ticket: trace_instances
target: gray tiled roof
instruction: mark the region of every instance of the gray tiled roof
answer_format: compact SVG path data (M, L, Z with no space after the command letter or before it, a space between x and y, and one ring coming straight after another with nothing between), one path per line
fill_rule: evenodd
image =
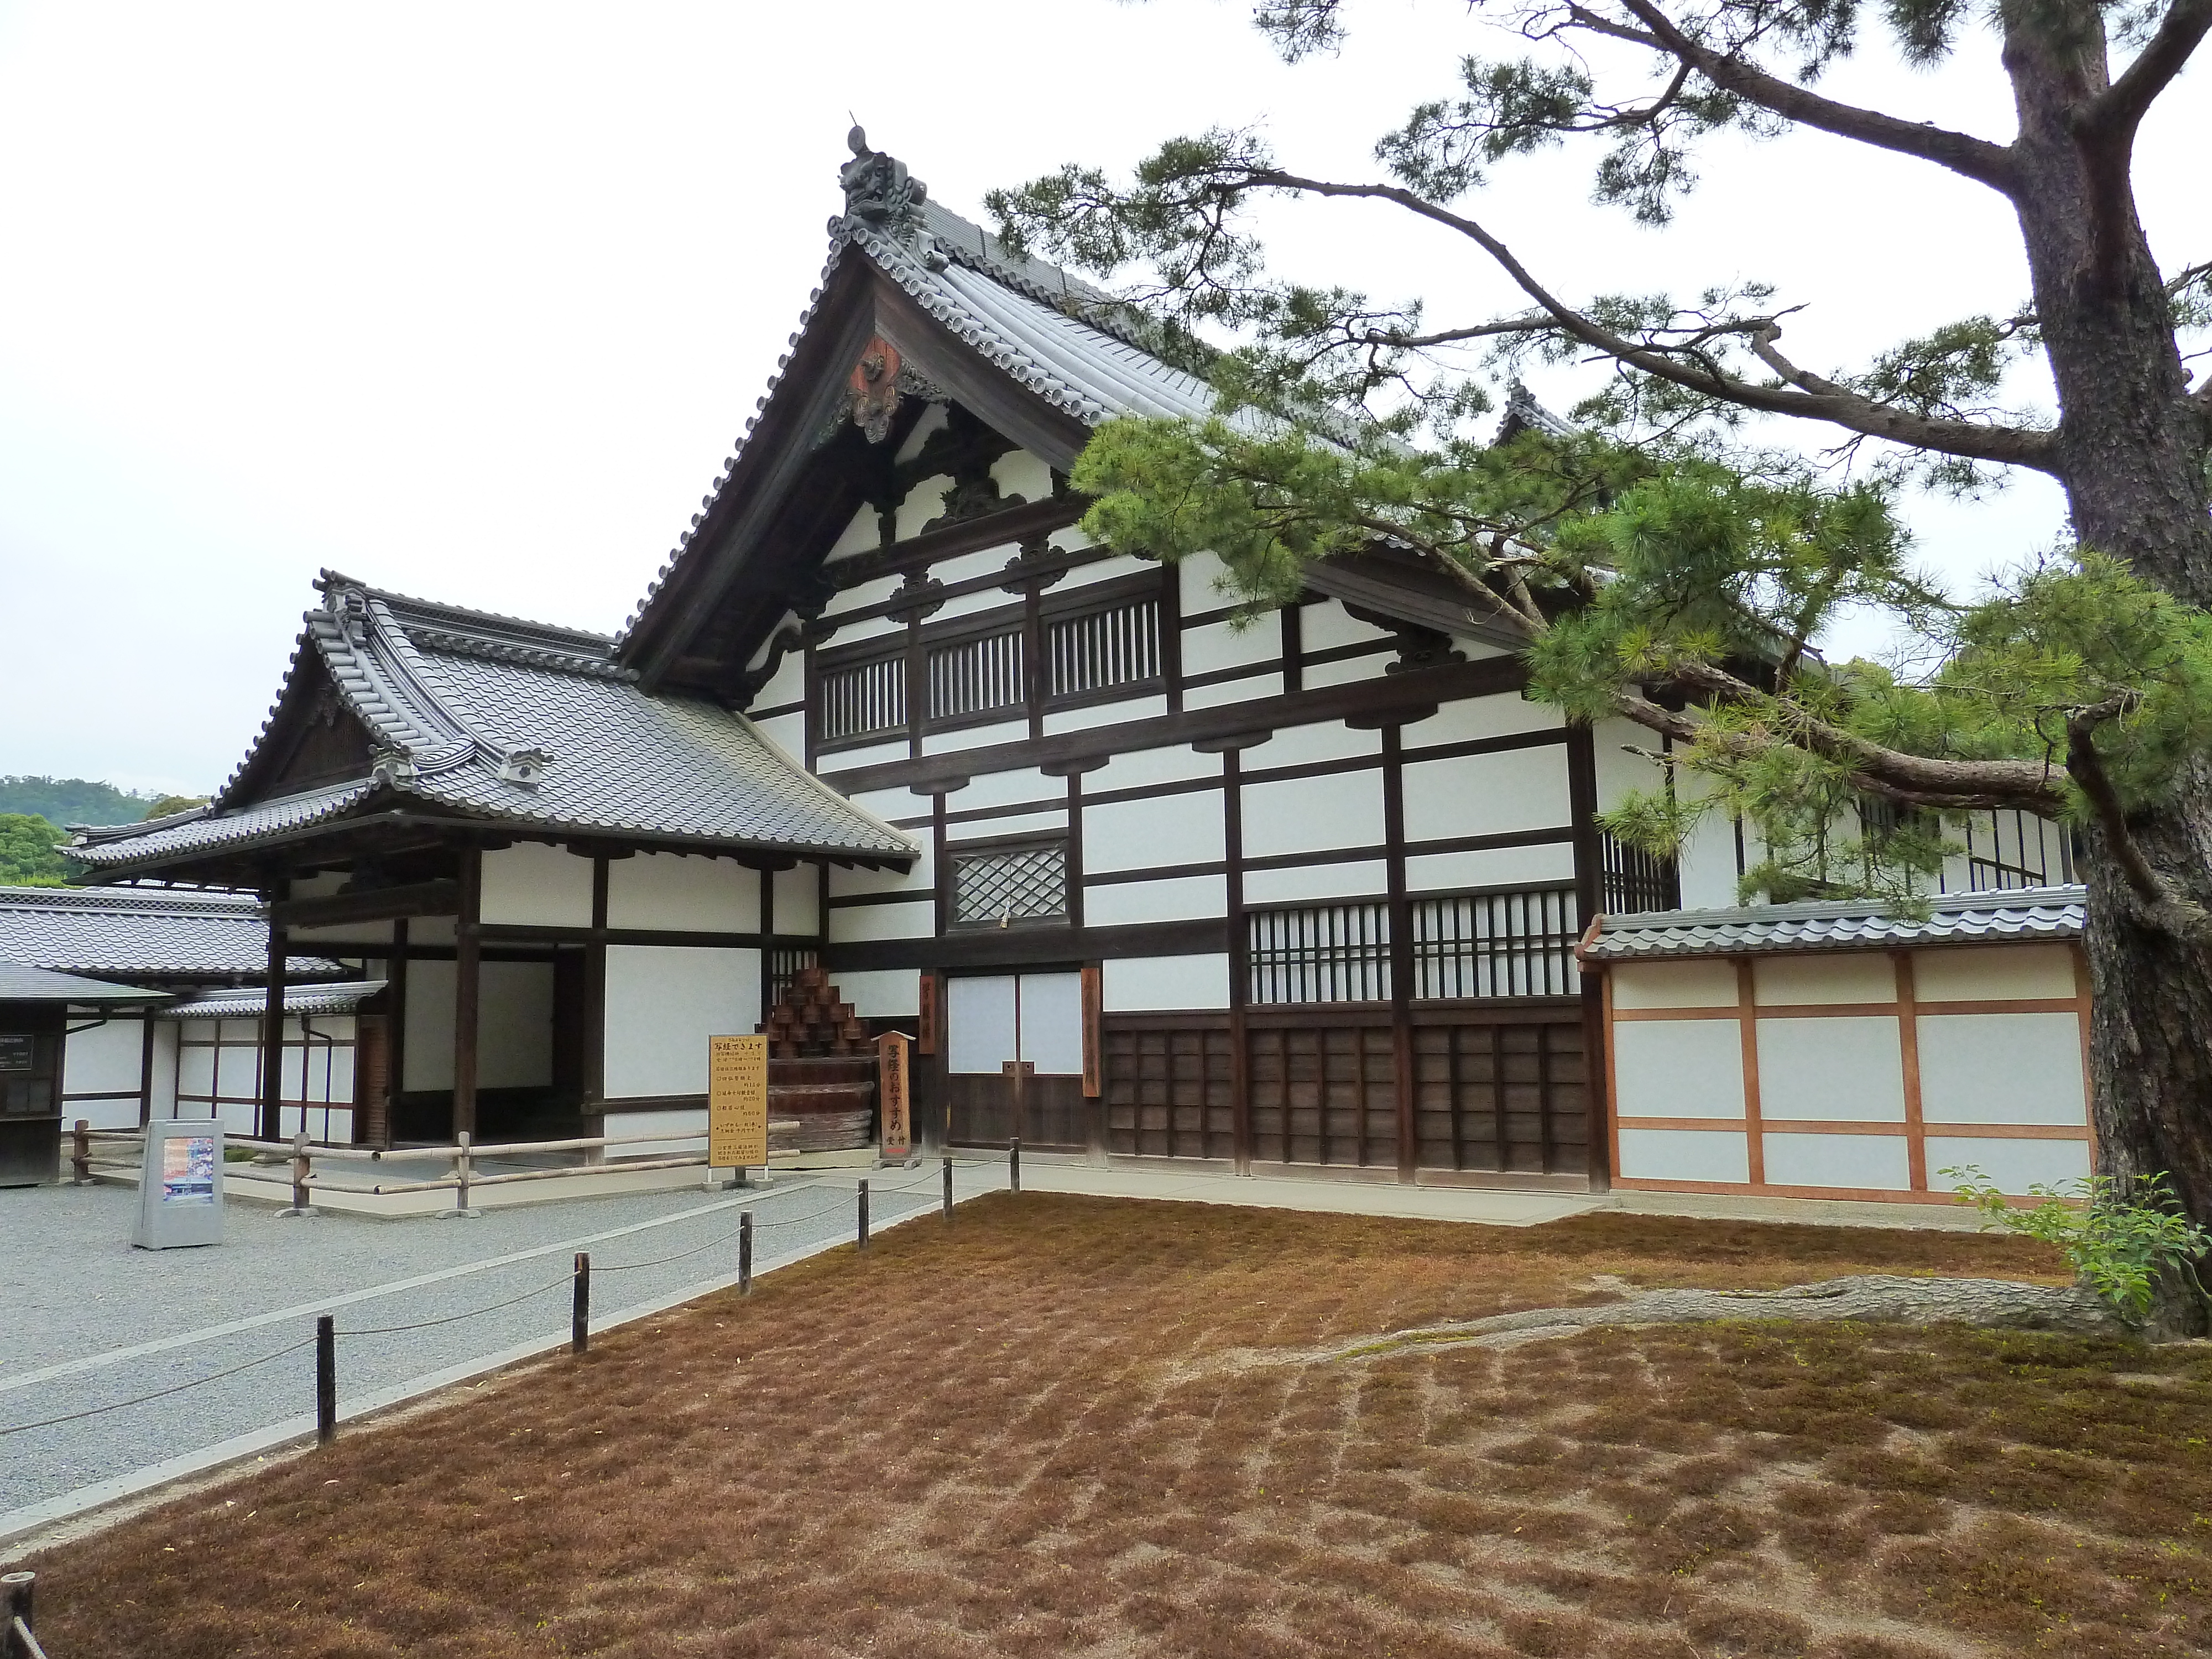
M0 1003L23 1002L74 1004L151 1004L167 1000L168 993L147 990L51 970L0 959Z
M1875 901L1814 901L1753 908L1664 911L1601 918L1596 936L1578 952L1586 961L1609 962L1822 950L1874 949L1956 943L2062 940L2081 938L2085 921L2085 889L2078 884L1946 896L1934 898L1925 921L1895 915Z
M256 895L107 888L91 889L0 888L0 959L64 972L156 979L260 978L266 973L268 931ZM334 977L344 971L333 962L295 957L289 971L309 977Z
M379 747L371 777L259 803L236 803L245 767L204 811L123 830L82 830L70 854L98 868L117 868L256 842L381 803L562 832L615 833L709 848L757 848L902 863L917 854L912 840L860 810L789 761L744 718L700 699L641 693L604 635L534 624L389 594L326 571L319 583L325 603L309 613L294 679L312 651Z
M283 1006L288 1014L308 1016L351 1015L362 1002L386 988L383 981L348 981L340 983L310 986L287 985ZM267 1010L267 990L265 986L213 993L192 998L164 1011L165 1017L178 1018L258 1018Z

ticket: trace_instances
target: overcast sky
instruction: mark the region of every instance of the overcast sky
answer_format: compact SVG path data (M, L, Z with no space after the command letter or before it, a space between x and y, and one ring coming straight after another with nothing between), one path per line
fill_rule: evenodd
M1340 56L1285 68L1250 29L1246 0L837 0L837 4L428 5L0 3L0 773L54 773L197 793L219 785L245 752L277 687L319 568L454 603L610 631L621 625L732 447L819 272L849 111L954 210L977 216L982 192L1075 159L1125 167L1173 131L1258 122L1300 171L1370 177L1371 142L1417 98L1444 93L1458 52L1507 49L1451 0L1364 0ZM1765 277L1809 307L1785 343L1802 362L1833 370L1901 336L2025 295L2014 229L1996 198L1921 166L1811 135L1712 151L1703 190L1663 233L1587 205L1587 155L1553 155L1502 169L1476 210L1557 289L1577 295ZM1322 204L1275 216L1277 267L1395 296L1426 292L1435 321L1472 319L1511 298L1448 236L1369 205ZM2201 66L2153 118L2137 181L2155 247L2167 267L2209 257L2200 157L2212 153ZM2056 490L2033 479L1989 502L1916 507L1924 556L1961 581L2052 540L2063 528ZM1869 60L1833 77L1833 90L2002 139L2012 127L2006 91L1986 52L1975 67L1922 76Z

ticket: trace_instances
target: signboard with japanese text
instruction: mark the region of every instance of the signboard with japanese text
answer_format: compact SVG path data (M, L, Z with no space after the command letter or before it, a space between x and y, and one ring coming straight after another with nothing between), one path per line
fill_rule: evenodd
M903 1162L912 1152L912 1119L908 1056L911 1039L894 1030L877 1038L881 1133L881 1158L884 1163Z
M750 1036L717 1036L710 1037L708 1165L716 1169L766 1168L768 1162L768 1037L759 1034Z

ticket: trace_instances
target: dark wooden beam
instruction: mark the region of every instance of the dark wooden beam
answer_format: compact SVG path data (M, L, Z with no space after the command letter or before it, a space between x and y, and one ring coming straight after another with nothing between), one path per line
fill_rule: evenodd
M272 922L291 928L342 925L354 922L458 915L460 887L456 880L438 879L398 886L281 901L268 907Z
M390 1014L387 1024L387 1066L390 1073L381 1146L389 1151L392 1139L392 1104L404 1091L406 1048L409 945L410 923L407 918L398 918L393 925L393 951L386 968Z

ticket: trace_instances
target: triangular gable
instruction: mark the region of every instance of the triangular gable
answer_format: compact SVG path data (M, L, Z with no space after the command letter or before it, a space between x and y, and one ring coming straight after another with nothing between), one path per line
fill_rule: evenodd
M764 675L754 664L786 615L812 618L830 597L820 570L824 556L865 505L894 499L897 449L926 406L949 403L1064 473L1099 423L1121 415L1201 418L1213 408L1207 381L1160 356L1168 344L1157 323L1063 270L1012 252L981 229L928 200L925 186L854 131L854 159L841 171L847 211L832 223L829 264L756 416L623 634L617 653L647 690L684 690L743 708ZM1399 560L1361 558L1314 568L1313 587L1425 627L1517 643L1472 608L1449 578ZM1523 425L1553 421L1521 392L1514 407Z

